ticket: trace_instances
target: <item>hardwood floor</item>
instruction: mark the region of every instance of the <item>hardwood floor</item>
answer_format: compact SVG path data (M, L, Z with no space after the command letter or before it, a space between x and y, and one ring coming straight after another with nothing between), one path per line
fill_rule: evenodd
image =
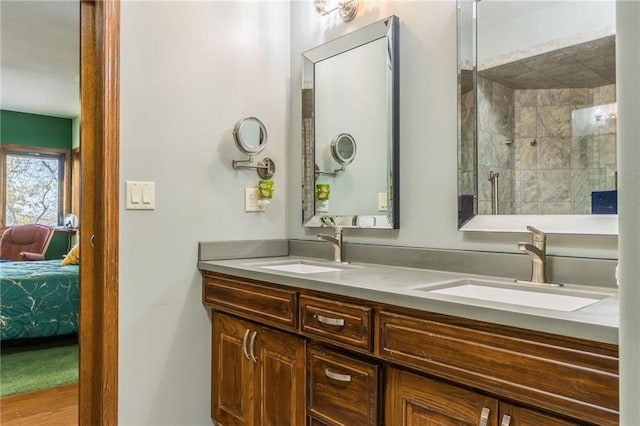
M0 399L0 425L5 426L78 426L78 384L76 383L8 397Z

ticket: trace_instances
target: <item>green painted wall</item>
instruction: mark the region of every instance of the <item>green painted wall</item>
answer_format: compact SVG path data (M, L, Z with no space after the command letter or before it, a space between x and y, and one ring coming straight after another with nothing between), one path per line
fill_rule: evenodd
M80 119L79 117L75 117L72 121L72 148L74 149L79 147L80 145Z
M3 144L12 144L63 149L71 149L72 145L72 119L62 118L19 112L4 110L0 110L0 142Z

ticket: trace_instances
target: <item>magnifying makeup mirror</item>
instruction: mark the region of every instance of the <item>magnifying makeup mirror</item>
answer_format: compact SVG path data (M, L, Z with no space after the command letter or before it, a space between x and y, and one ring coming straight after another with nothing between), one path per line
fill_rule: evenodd
M330 144L330 150L332 157L341 167L330 172L324 171L320 171L316 163L315 170L316 180L320 175L336 177L337 173L345 170L345 166L352 163L357 152L357 147L354 137L347 133L338 133L332 140Z
M267 132L265 126L258 118L252 117L247 117L238 121L235 125L232 133L236 145L239 150L245 154L251 156L258 154L266 147L267 137Z
M332 156L337 163L343 166L350 164L354 160L357 150L357 146L355 140L350 134L344 133L340 133L333 138L331 142L330 148Z
M253 162L253 156L258 154L263 151L266 146L267 140L267 133L266 128L262 122L256 117L245 117L237 122L234 127L232 133L234 141L238 149L244 154L250 157L246 160L232 160L232 165L234 169L243 168L256 169L259 176L263 179L269 179L275 174L275 163L269 158L265 158L259 161L257 165L251 165Z

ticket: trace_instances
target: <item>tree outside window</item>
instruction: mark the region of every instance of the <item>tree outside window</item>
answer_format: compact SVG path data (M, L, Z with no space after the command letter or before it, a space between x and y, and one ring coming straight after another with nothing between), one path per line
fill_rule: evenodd
M11 226L36 223L52 226L60 225L64 214L66 153L31 150L19 150L3 149L3 206L4 226Z

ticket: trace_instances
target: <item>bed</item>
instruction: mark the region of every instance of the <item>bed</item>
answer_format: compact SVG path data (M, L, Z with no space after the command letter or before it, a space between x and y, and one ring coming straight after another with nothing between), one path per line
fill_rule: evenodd
M0 325L1 333L0 340L55 336L76 333L78 329L79 297L79 265L62 266L60 260L46 260L44 261L0 262Z

